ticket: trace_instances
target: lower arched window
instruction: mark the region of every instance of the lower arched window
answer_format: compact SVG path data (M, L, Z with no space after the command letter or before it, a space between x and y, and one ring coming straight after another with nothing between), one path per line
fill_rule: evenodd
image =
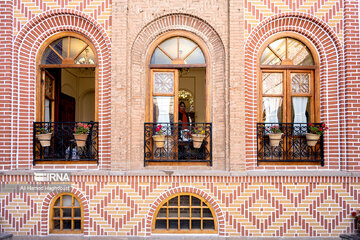
M82 205L80 201L74 194L68 193L63 193L56 196L52 202L50 209L50 233L68 233L72 234L77 233L83 233L83 210Z
M216 215L213 209L207 201L201 197L197 195L189 193L182 193L171 196L162 202L156 211L153 223L153 232L158 233L217 233L217 222Z

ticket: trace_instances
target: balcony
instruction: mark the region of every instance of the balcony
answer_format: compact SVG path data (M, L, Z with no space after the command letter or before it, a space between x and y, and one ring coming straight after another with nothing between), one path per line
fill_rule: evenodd
M65 162L72 163L98 163L98 122L33 122L33 164L42 163L61 163ZM79 123L85 125L89 125L89 130L87 134L85 134L83 139L75 139L74 129ZM48 134L48 140L39 135L40 132Z
M313 142L315 146L309 146L305 134L308 133L308 125L304 123L257 123L257 160L258 164L264 162L288 162L305 163L316 162L324 166L324 142L322 135L317 142ZM269 136L269 127L274 125L279 126L279 128L283 134L278 146L271 146ZM322 123L313 123L313 125L321 127Z
M144 165L146 166L152 163L178 163L183 162L194 163L199 162L206 163L212 167L212 123L144 123Z

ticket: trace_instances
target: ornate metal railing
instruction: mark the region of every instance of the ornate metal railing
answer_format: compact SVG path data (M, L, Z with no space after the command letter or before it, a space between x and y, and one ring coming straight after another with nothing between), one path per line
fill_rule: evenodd
M33 165L40 161L94 161L98 162L98 122L33 122ZM79 123L87 126L89 130L87 134L84 135L83 139L75 139L74 128L78 126ZM48 134L47 140L45 135L39 135L40 132Z
M211 167L212 163L212 123L146 123L144 125L144 166L151 162L207 162Z
M324 145L323 136L318 140L307 141L306 134L309 133L308 124L302 123L257 123L257 159L258 163L263 162L319 162L324 167ZM283 135L282 135L279 143L274 142L270 143L269 130L270 126L278 126ZM322 123L313 123L314 126L322 127Z

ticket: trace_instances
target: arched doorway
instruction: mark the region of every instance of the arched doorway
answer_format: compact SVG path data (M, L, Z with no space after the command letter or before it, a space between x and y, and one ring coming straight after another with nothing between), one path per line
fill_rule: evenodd
M88 163L97 159L97 98L97 58L95 49L91 42L83 36L75 33L60 33L48 39L43 45L39 52L37 61L38 65L38 73L36 105L36 116L37 122L34 123L34 163L40 162L45 163L57 161L63 162L76 161ZM47 134L48 138L47 142L38 140L45 138L44 134Z
M166 163L175 164L189 162L193 164L211 164L211 147L210 98L210 86L209 75L210 77L209 58L205 46L199 38L192 34L184 31L175 31L163 35L156 40L150 48L147 60L148 68L145 125L145 163L158 163L162 164ZM186 105L186 101L181 101L183 90L184 88L193 93L193 106Z

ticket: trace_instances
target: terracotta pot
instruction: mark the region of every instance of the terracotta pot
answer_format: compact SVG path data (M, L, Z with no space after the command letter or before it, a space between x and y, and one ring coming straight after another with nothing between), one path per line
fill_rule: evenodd
M315 146L320 138L321 135L309 133L306 133L306 137L308 146L312 146L311 147Z
M165 135L154 135L152 136L154 143L155 141L155 146L158 148L163 148L165 143Z
M274 147L279 146L279 144L282 138L283 133L270 133L268 134L269 136L270 142L270 146Z
M192 134L193 147L196 148L200 148L202 144L203 140L205 137L205 135L201 134Z
M45 134L37 134L36 136L38 140L39 140L42 147L46 147L50 146L52 133L47 133Z
M86 141L88 134L73 134L76 141L78 147L84 147L86 145Z

